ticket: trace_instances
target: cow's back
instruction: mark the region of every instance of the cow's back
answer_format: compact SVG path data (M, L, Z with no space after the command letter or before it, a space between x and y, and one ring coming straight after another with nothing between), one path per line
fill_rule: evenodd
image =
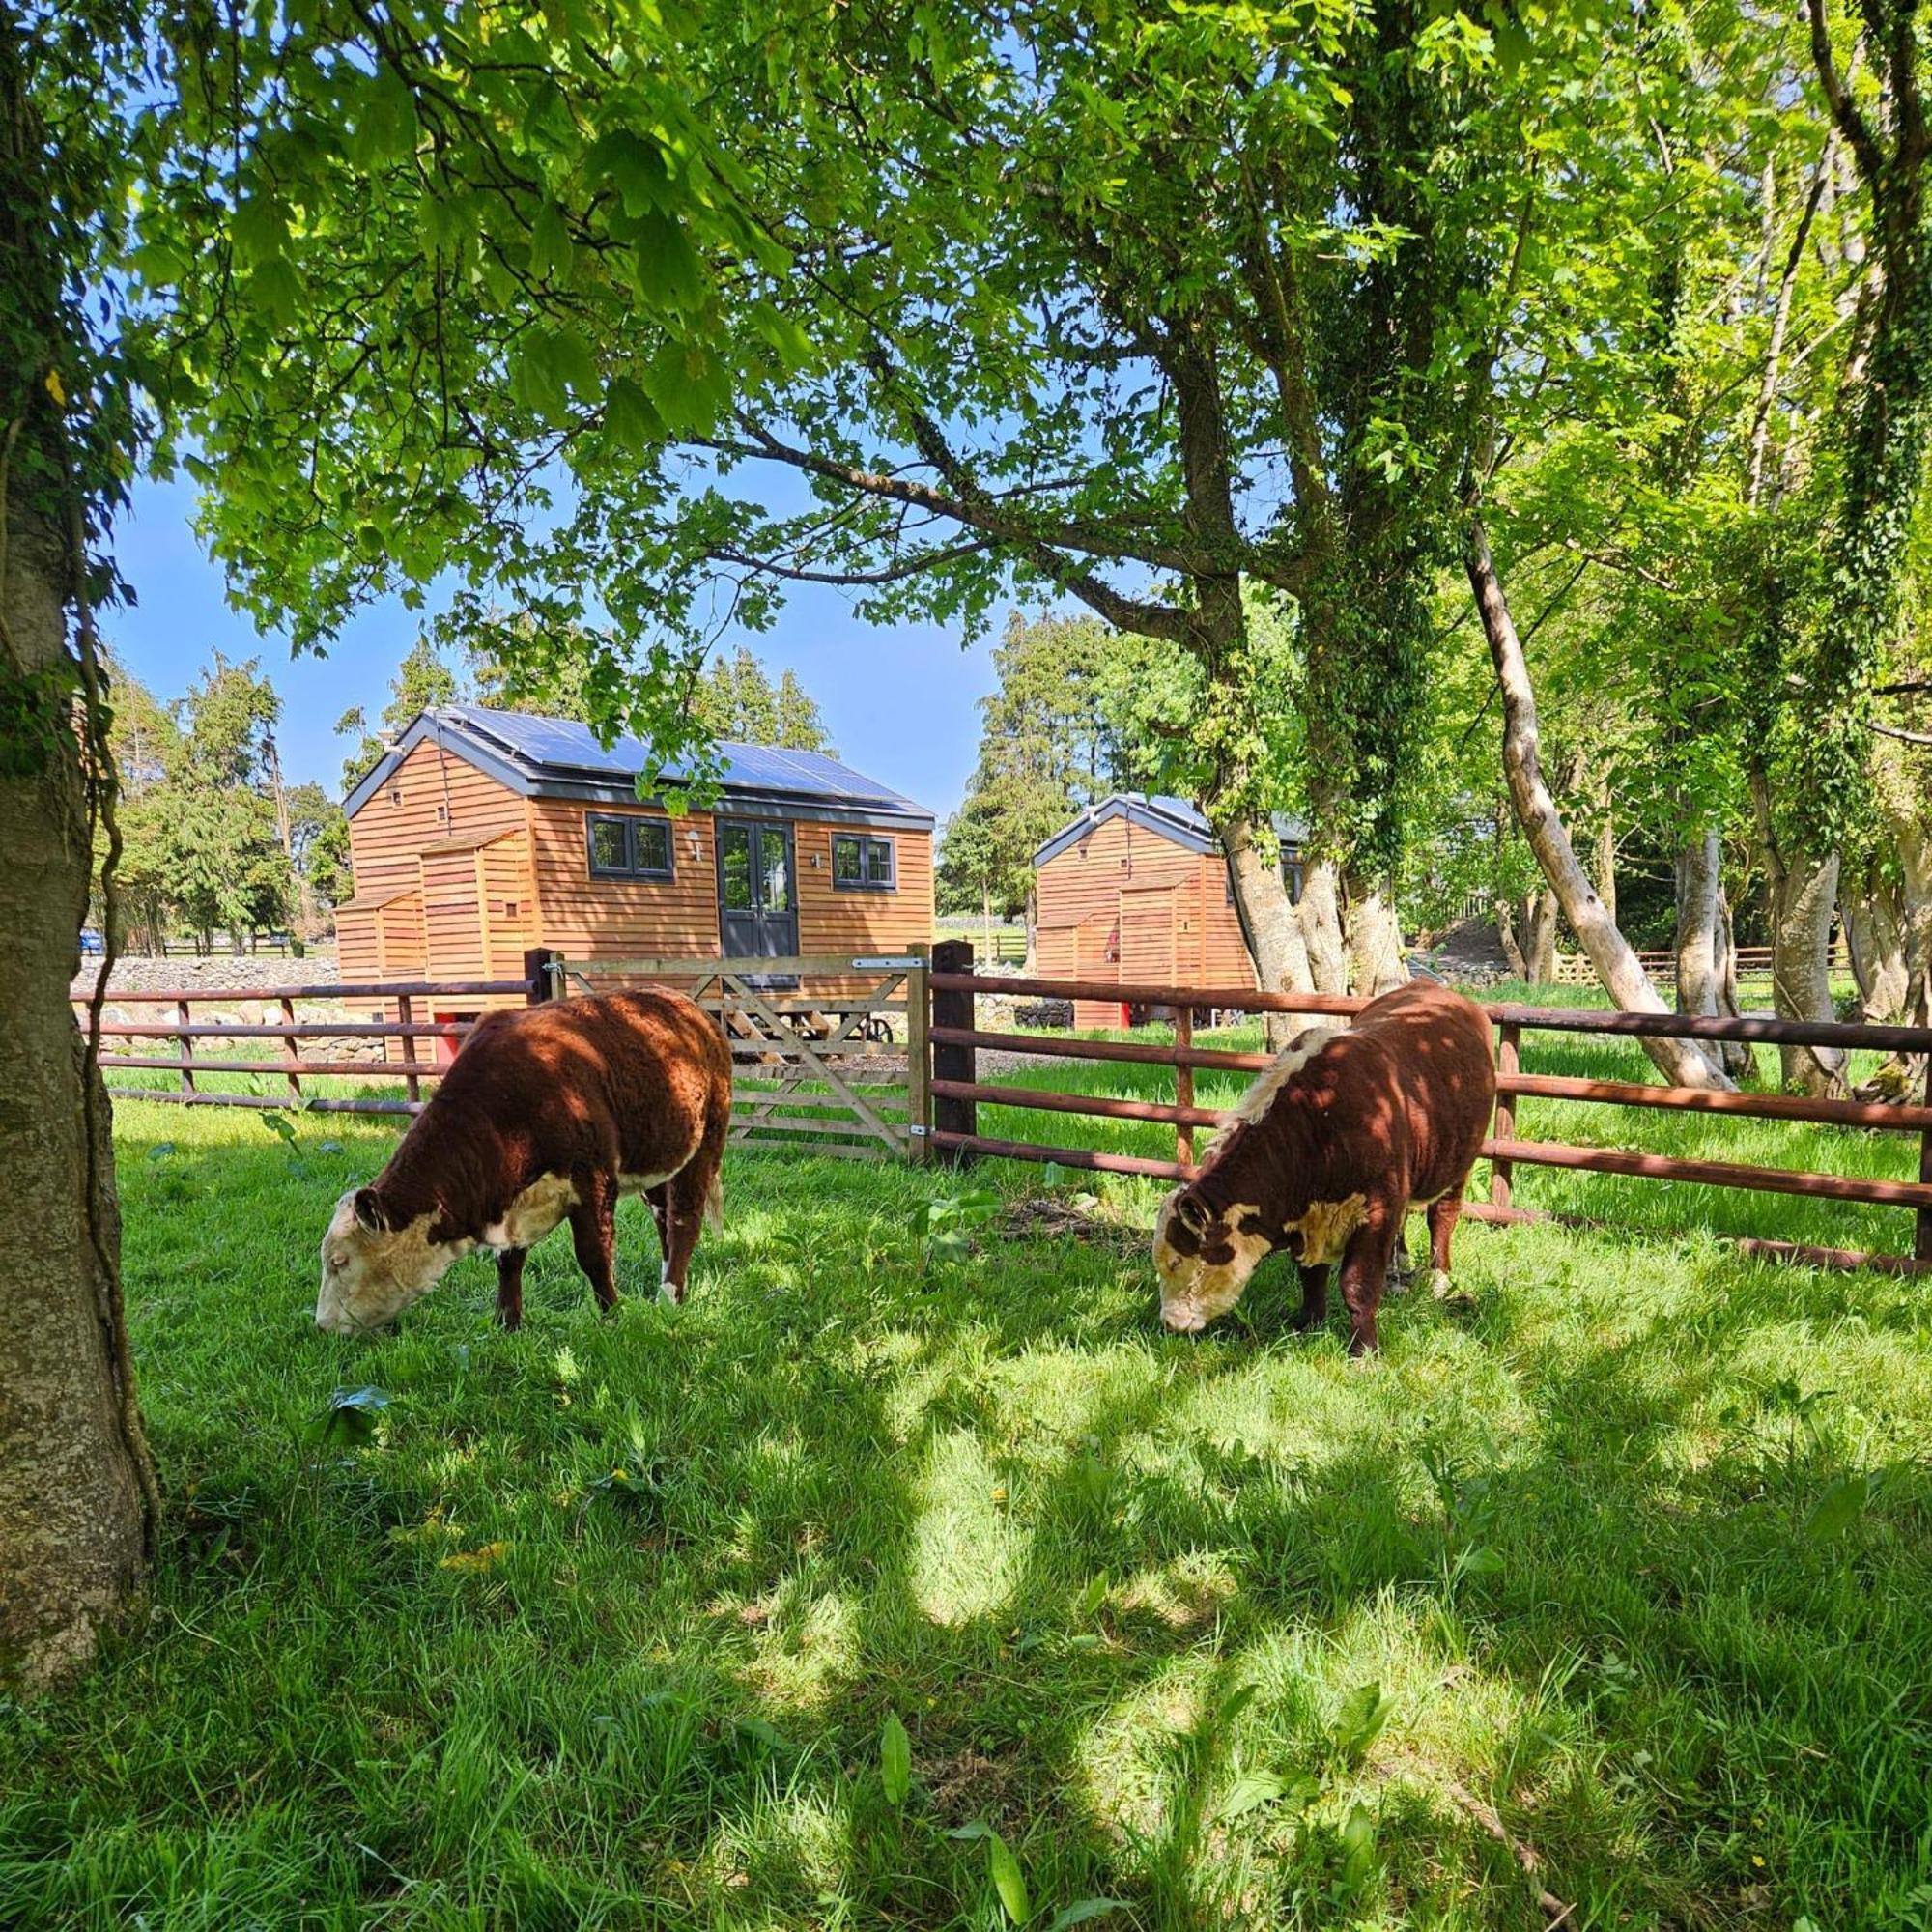
M1384 1089L1387 1101L1401 1107L1406 1119L1413 1167L1411 1197L1422 1201L1462 1183L1478 1156L1493 1110L1496 1088L1489 1021L1482 1009L1461 994L1434 981L1413 980L1374 1001L1359 1010L1348 1038L1373 1045L1363 1059L1363 1076ZM1357 1096L1356 1108L1375 1106L1374 1095Z
M433 1104L481 1115L528 1149L546 1171L586 1166L631 1175L672 1173L689 1159L708 1128L728 1114L731 1075L729 1053L717 1028L691 1000L666 989L650 988L583 997L489 1015L473 1030L449 1068Z

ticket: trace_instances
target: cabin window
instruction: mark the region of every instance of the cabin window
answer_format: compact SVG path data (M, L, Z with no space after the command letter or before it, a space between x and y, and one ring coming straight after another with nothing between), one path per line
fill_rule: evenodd
M588 867L592 878L617 878L670 879L673 874L671 830L668 820L639 816L593 813L587 816Z
M833 841L833 882L837 889L863 891L892 891L895 889L895 848L894 839L857 835L835 835Z

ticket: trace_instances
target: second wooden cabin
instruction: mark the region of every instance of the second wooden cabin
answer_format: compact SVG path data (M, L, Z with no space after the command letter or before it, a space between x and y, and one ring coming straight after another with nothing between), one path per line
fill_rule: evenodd
M1225 856L1203 812L1179 798L1118 793L1094 803L1035 853L1037 960L1040 977L1161 985L1251 986L1255 973L1237 919ZM1075 1027L1113 1027L1131 1023L1141 1014L1121 1001L1076 1000ZM1302 827L1285 818L1276 822L1291 899L1300 897Z
M577 960L641 956L696 958L898 953L932 937L932 813L825 754L725 742L722 792L714 808L676 815L636 793L637 775L652 762L642 744L622 738L607 751L582 723L457 704L421 713L345 799L355 895L336 912L342 981L518 979L527 948L550 948ZM424 1017L465 1019L508 997L462 1000Z

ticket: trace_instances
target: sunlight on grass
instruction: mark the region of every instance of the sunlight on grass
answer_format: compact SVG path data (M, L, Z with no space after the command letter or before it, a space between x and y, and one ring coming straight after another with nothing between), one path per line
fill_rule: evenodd
M1412 1293L1385 1306L1381 1359L1351 1365L1340 1330L1293 1335L1293 1270L1266 1264L1234 1320L1194 1343L1159 1331L1145 1241L1155 1187L1106 1179L1088 1237L980 1228L962 1259L926 1253L919 1214L951 1175L732 1151L727 1228L701 1242L686 1308L657 1305L655 1236L639 1203L619 1215L620 1310L600 1321L563 1240L532 1254L523 1332L497 1330L488 1261L468 1259L387 1337L351 1344L313 1331L315 1252L329 1202L386 1156L392 1128L304 1120L294 1161L249 1116L125 1106L118 1121L131 1323L171 1506L150 1625L64 1705L0 1709L0 1925L239 1926L997 1927L982 1822L1012 1849L1042 1924L1078 1899L1117 1898L1120 1925L1524 1928L1547 1922L1516 1856L1469 1807L1492 1806L1580 1925L1910 1928L1932 1885L1922 1685L1932 1680L1932 1304L1917 1283L1746 1262L1709 1235L1465 1228L1457 1307ZM332 1394L372 1385L388 1397L363 1435L325 1430ZM890 1713L909 1734L911 1790L895 1804L881 1779L880 1734ZM989 1163L973 1177L1009 1204L1041 1188L1039 1171Z

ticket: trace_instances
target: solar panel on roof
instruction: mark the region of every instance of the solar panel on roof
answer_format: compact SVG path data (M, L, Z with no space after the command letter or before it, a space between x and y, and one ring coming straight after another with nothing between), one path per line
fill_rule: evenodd
M607 750L582 722L468 706L449 706L441 714L501 746L525 762L625 781L655 763L650 749L636 737L620 737ZM781 792L795 795L912 805L903 796L824 754L725 741L719 744L723 784L731 789ZM663 774L673 782L687 774L671 767Z

